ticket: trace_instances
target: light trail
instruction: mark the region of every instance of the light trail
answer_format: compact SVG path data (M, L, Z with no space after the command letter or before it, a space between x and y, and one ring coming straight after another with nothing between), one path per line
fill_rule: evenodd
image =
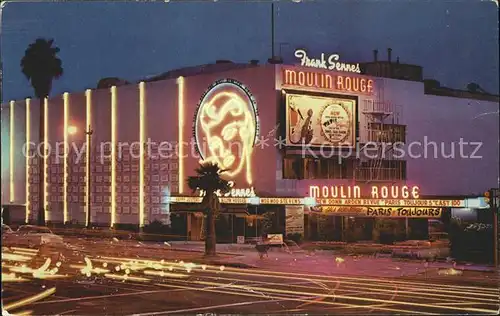
M452 301L454 302L448 302L436 303L433 305L468 305L472 303L468 302L460 302ZM475 302L471 304L478 305L485 305L489 303L475 303Z
M10 311L11 310L16 309L20 307L25 306L32 303L43 299L55 293L56 289L57 288L53 287L31 297L26 298L16 302L8 304L3 306L4 310Z
M2 261L4 260L9 261L24 262L32 260L32 257L30 257L18 254L10 253L6 253L2 252Z
M82 301L96 300L110 298L123 297L152 294L163 293L177 292L184 291L183 289L179 289L175 290L158 290L140 291L131 293L127 293L113 294L93 296L73 298L68 298L57 300L45 301L32 303L34 305L55 304L60 303L64 303Z
M266 272L266 274L262 274L263 277L278 278L307 281L317 280L324 282L337 282L341 279L343 285L348 284L366 287L371 287L372 291L393 293L395 290L383 290L384 287L393 286L397 286L407 294L400 294L400 296L408 296L408 294L416 294L429 297L442 297L453 298L461 300L466 299L471 299L471 296L475 296L475 299L480 299L477 297L491 297L491 300L485 299L481 300L486 301L497 302L498 294L477 292L478 290L498 292L498 289L460 286L429 284L414 282L395 281L391 280L378 279L356 278L352 277L336 276L334 280L329 276L325 276L302 274L297 275L307 275L310 278L291 277L285 276L290 273L271 271L257 271L260 272ZM240 269L230 268L226 268L223 272L214 266L208 266L207 271L213 270L213 272L234 274L248 276L254 276L256 274L240 272ZM105 257L107 260L114 259L123 262L123 260L133 261L134 259L125 258ZM162 261L146 260L145 259L144 263L154 265ZM164 265L178 265L181 263L164 261ZM375 282L382 281L383 284L372 284L365 281ZM421 287L416 287L407 286L407 284L423 285ZM344 281L344 279L350 280L363 281L363 282ZM464 291L464 289L475 289L475 291ZM458 291L461 295L455 295ZM156 268L161 269L158 265ZM444 293L454 294L448 295ZM417 291L422 290L426 292Z
M422 295L426 295L430 296L435 295L439 296L443 292L456 294L458 291L469 296L465 296L467 299L470 295L477 296L492 297L497 298L498 294L483 293L463 291L462 287L458 287L453 290L448 290L451 286L446 286L447 289L442 289L434 284L428 284L424 287L413 287L401 285L399 284L402 282L394 281L394 284L398 286L398 288L402 290L406 289L412 291L419 290L423 290L427 292L440 292L436 294L430 293L413 292ZM331 279L331 277L324 276L323 278L319 279L322 276L314 275L309 275L309 278L299 277L292 277L268 274L259 274L259 276L271 278L298 280L308 281L315 280L323 282L336 282L340 280ZM393 284L378 284L368 283L367 281L376 282L380 279L369 279L361 278L362 282L344 281L345 277L335 277L341 280L343 284L350 284L359 286L375 288L382 288L392 286ZM229 271L218 272L220 273L252 276L256 275L252 273L248 273ZM356 278L348 277L346 278L350 280L357 280ZM448 297L464 298L460 296L450 296Z
M249 296L244 292L238 292L233 290L260 292L260 294L251 293L256 297L266 296L272 299L272 295L279 294L282 301L286 295L288 300L301 300L305 303L298 307L315 304L332 303L322 301L326 299L341 299L380 303L376 305L357 305L347 304L344 308L358 308L382 310L387 310L381 307L390 304L408 305L443 310L482 312L495 312L486 308L472 307L463 307L463 305L486 305L489 301L498 304L498 289L486 287L445 285L446 284L431 284L362 277L332 276L260 270L247 270L236 268L226 268L222 270L217 266L160 260L152 260L132 258L100 257L91 259L96 262L113 262L119 266L121 270L141 270L145 277L105 273L105 277L121 281L151 282L153 279L147 277L164 277L169 281L173 281L168 277L176 277L175 282L203 285L209 284L232 289L232 293L227 294ZM191 275L170 272L174 269L198 272L201 278L251 283L251 285L236 285L217 282L211 282L187 280L181 280L177 278L185 278ZM219 274L265 278L284 279L318 284L320 287L284 283L260 281L244 278L223 277ZM425 304L403 301L390 301L396 296L403 297L430 299L438 301ZM82 269L87 268L91 271L95 269L103 273L108 270L93 267L90 259L86 258L86 265L70 265L71 268ZM47 270L51 264L48 258L44 265L36 270L41 274L47 274L47 278L65 276L54 276ZM20 248L11 250L18 251L28 256L36 254L37 250ZM376 295L392 295L391 299L381 299L358 296L371 294ZM268 288L264 285L275 286L293 287L293 290ZM345 291L361 288L365 291L357 291L354 297L352 292L346 296ZM321 288L331 292L325 293L310 292L312 289L321 290ZM330 289L328 284L333 282L337 285L335 289ZM342 291L342 295L332 294L332 291ZM6 251L6 255L23 256L19 254L13 254ZM397 288L408 290L397 293ZM205 275L205 273L215 273L215 276ZM199 291L200 287L195 287L191 290ZM141 295L141 291L130 295ZM296 291L297 288L306 289L302 291ZM4 269L10 267L3 264ZM163 284L159 286L175 286ZM19 270L24 268L12 267ZM32 271L34 269L23 267ZM457 301L447 300L451 298ZM308 276L306 278L297 276Z
M340 281L337 282L335 289L332 289L320 282L314 281L313 282L319 285L329 292L326 293L330 294L334 294L336 290L340 285ZM298 308L312 304L317 301L321 301L325 298L321 296L319 297L318 297L314 300L310 302L304 303L298 306Z
M163 277L183 278L185 278L189 277L189 275L183 274L173 273L161 271L151 270L144 270L143 273L147 275L151 275Z
M202 291L218 293L241 296L256 297L260 298L263 296L254 294L229 291L225 291L208 288L196 288L185 286L176 285L170 284L155 284L157 285L166 287L181 288L185 289ZM354 306L360 308L371 308L371 306L361 305L355 305L344 303L323 301L319 301L314 304L336 306ZM288 297L272 296L268 295L268 299L277 299L281 301L288 301L307 302L311 301L308 299ZM182 311L166 311L164 312L147 313L141 314L136 314L136 316L158 315L163 314L179 313ZM377 308L380 310L396 312L402 313L403 312L407 312L409 311L404 309L388 308ZM427 315L431 313L412 311L413 314L422 314ZM213 309L213 306L199 308L200 310Z
M15 247L10 247L10 249L14 250L23 251L36 253L40 250L36 249L27 248Z
M279 299L281 300L271 300L251 301L241 302L228 304L216 305L204 307L201 307L185 309L172 311L154 312L150 313L143 313L133 314L133 316L152 316L164 314L181 313L187 313L196 311L211 310L220 308L231 307L242 306L247 305L251 305L263 303L269 303L283 301L283 300Z
M362 308L366 309L394 311L394 309L383 307L389 304L408 305L443 310L483 312L491 313L495 311L486 308L472 307L463 307L463 305L486 305L488 301L498 303L498 299L494 300L486 297L499 297L490 292L494 290L498 293L498 289L475 287L464 287L468 289L475 288L487 293L477 293L470 291L456 295L450 295L445 292L455 293L465 288L461 286L430 284L415 282L396 281L373 278L374 279L339 276L312 275L260 270L246 270L234 268L227 268L221 271L219 267L203 265L207 270L203 270L201 265L189 263L160 260L151 260L132 258L101 257L91 259L96 262L114 262L120 266L120 270L133 269L141 270L145 277L105 273L105 277L119 281L128 281L149 282L154 280L147 276L156 277L158 276L168 278L165 280L203 286L210 285L217 286L219 292L232 295L249 296L261 298L264 296L270 299L265 302L270 302L274 299L303 302L302 306L315 304L320 305L345 306L342 308ZM267 278L273 278L304 281L310 283L316 283L322 287L316 287L303 285L261 281L243 278L234 278L219 276L222 274ZM200 278L252 283L239 285L216 282L195 281L191 279L187 280L179 280L179 278L185 278L192 275L177 273L170 273L173 269L200 272ZM412 302L364 297L358 295L371 295L388 295L413 298L423 296L422 299L428 298L439 301L430 304L423 304ZM324 301L326 299L342 299L366 302L375 302L379 305L361 305ZM188 287L172 284L155 284L164 287L173 287L182 290L208 291L198 286ZM393 289L388 289L401 283L407 285L400 287L411 290L398 293ZM344 294L346 290L364 288L366 291L358 292L356 296ZM291 287L295 290L267 288L262 285ZM330 290L329 294L312 292L308 289L322 290L320 289ZM73 268L82 269L89 266L89 258L86 265L69 265ZM453 301L448 302L442 298L454 298L460 303L455 305ZM331 290L327 284L336 282L337 288ZM142 295L148 291L132 293L125 293L125 295ZM343 291L342 295L332 294L332 291ZM39 270L48 270L47 262ZM220 287L227 288L230 292L220 291ZM90 297L89 299L100 299L104 296ZM295 275L306 275L310 278L297 277ZM399 312L408 312L408 309L402 310L395 309ZM90 269L101 269L94 267L90 262ZM36 304L51 303L49 302L36 302ZM210 272L217 275L203 275ZM306 289L302 291L296 291L297 288ZM411 287L412 283L420 286ZM161 313L172 313L172 311L166 311ZM87 298L80 298L77 300L86 300ZM168 279L175 276L175 280ZM259 284L263 286L256 286L252 284ZM53 303L62 302L58 300ZM295 277L287 276L291 274ZM373 284L377 282L382 284Z
M107 269L98 268L98 267L87 270L87 266L83 265L71 265L71 264L69 265L71 268L78 269L82 274L87 275L87 273L92 273L99 274L108 273L111 271Z
M24 264L20 266L6 264L2 263L2 268L8 268L10 272L17 273L26 274L30 275L34 278L41 279L48 279L63 278L70 277L67 275L62 275L56 274L58 271L58 267L48 270L51 262L51 258L47 258L44 264L40 267L35 269L28 267ZM1 256L5 256L4 252Z
M406 293L406 295L400 295L403 296L410 296L407 294L415 293L413 294L427 295L431 295L431 296L434 294L426 293L422 293L415 291L411 291L413 292ZM144 261L144 266L149 266L154 265L155 261ZM393 296L394 298L394 291L378 289L374 291L379 292L390 292ZM229 280L242 281L246 281L240 279L222 278L223 279ZM249 280L250 281L256 283L268 283L270 282L265 282ZM434 295L435 296L452 297L454 296L448 295ZM152 274L160 275L161 277L161 272L156 271ZM222 279L220 278L222 277L206 277L208 278ZM465 297L457 296L454 298L458 298L462 299L467 297ZM377 308L380 306L374 306L372 305L369 307L373 308ZM250 288L247 286L243 288L247 290ZM387 301L380 301L386 305ZM304 280L310 282L315 280L311 280L305 279L307 280ZM488 301L496 302L496 300L490 300ZM475 302L471 302L468 304L473 304L477 302ZM317 293L313 293L310 295L314 295ZM180 265L180 262L175 264ZM220 283L216 283L216 284L221 285ZM428 288L425 290L429 290ZM306 293L309 294L311 293ZM431 306L433 305L428 305Z
M460 296L447 296L442 292L455 293L460 290L463 294L469 294L475 296L484 296L497 297L497 294L478 293L477 290L488 291L490 290L497 291L496 289L456 286L426 284L414 282L400 282L382 279L382 284L377 284L377 285L364 282L343 281L343 285L348 284L368 286L376 288L380 288L386 286L393 286L398 283L407 284L412 284L422 285L425 291L440 292L439 294L425 293L414 292L420 288L416 287L403 286L402 289L406 289L412 291L409 292L426 296L437 296L446 297L465 298ZM151 260L141 260L142 263L136 259L128 258L102 257L105 259L111 260L113 259L122 264L127 264L132 263L129 268L138 270L148 268L163 269L168 268L172 269L172 264L177 270L181 264L177 262ZM358 278L337 276L332 281L331 277L325 277L329 280L324 280L325 276L312 275L306 274L309 278L305 280L309 282L320 277L322 282L337 282L344 279L360 281L380 281L377 279ZM274 272L265 271L264 276L276 278L280 276L284 278L290 278L282 276L290 273ZM224 273L231 271L233 274L246 275L250 273L238 272L240 269L227 268ZM208 271L213 270L219 273L218 267L212 266L208 266ZM474 289L477 291L471 292L464 292L463 288L470 289ZM290 279L299 280L304 280L304 279L293 277ZM128 261L128 263L124 263L123 260ZM454 291L449 291L448 289L452 289ZM184 264L185 266L189 264ZM471 298L467 296L466 298Z
M312 293L299 291L281 290L268 288L254 287L250 287L251 289L259 291L283 294L285 293L290 294L300 295L307 296L322 296L326 298L343 299L356 301L369 302L384 303L387 301L373 298L363 298L351 296L343 295L333 295L317 293ZM415 307L435 308L437 309L452 310L456 311L457 309L452 307L444 306L440 306L428 304L412 302L402 301L392 301L391 304L397 304L410 306ZM464 311L486 313L491 313L495 311L491 310L469 307L464 308L460 308L460 310ZM198 281L190 280L189 283L194 283L202 285L212 286L218 284L213 282ZM237 285L232 285L229 287L234 288L245 289L245 286ZM373 308L373 305L368 307ZM180 279L179 282L183 282Z
M2 283L9 282L20 282L29 281L26 279L22 278L15 275L15 273L8 273L10 274L5 273L1 273Z
M140 281L147 282L151 280L147 278L146 278L130 276L126 275L106 274L104 274L105 277L112 279L130 281Z
M498 289L493 288L447 285L427 283L411 282L372 278L373 279L341 276L337 276L333 277L324 275L304 274L298 273L291 273L263 270L251 270L256 273L238 272L243 270L231 268L229 268L223 273L229 273L250 276L258 275L263 277L278 278L301 280L305 280L297 276L304 276L309 278L306 280L315 279L324 282L328 280L335 281L339 279L343 281L343 283L348 283L342 280L348 280L363 281L358 283L356 282L352 283L365 286L367 282L380 282L389 285L394 284L401 285L401 288L409 288L408 285L415 285L416 287L427 291L431 288L434 290L438 290L441 292L445 291L454 293L458 291L472 295L478 295L496 297L498 296ZM477 291L479 290L496 292L494 294L480 293L469 291L465 292L464 290L470 290L468 289ZM371 286L384 286L381 284L375 285L371 284ZM449 291L448 289L453 290L455 291ZM287 276L290 274L294 276ZM227 271L227 270L231 270L231 272Z
M18 312L14 315L18 316L31 315L32 315L33 311L29 310L27 310L25 311Z
M472 298L468 296L457 295L435 294L416 291L405 291L398 294L401 297L409 297L411 298L416 297L413 294L424 296L431 296L431 299L438 299L436 297L442 297L453 298L457 300L470 299ZM392 295L390 301L394 299L397 293L397 290L381 289L372 289L368 292L366 292L366 286L364 291L355 291L349 294L376 294L389 293L386 295ZM316 289L316 287L306 286L295 284L287 284L271 282L267 282L251 280L247 280L252 283L271 285L292 286L296 288ZM471 304L483 302L499 303L498 299L473 298L479 301L469 301L470 305ZM228 281L245 281L240 279L211 276L206 276L203 278L216 279L220 279ZM359 289L360 285L367 285L359 283L355 286L347 286L347 288L352 288ZM346 291L345 287L344 285L340 291L344 292ZM301 279L309 283L313 280Z

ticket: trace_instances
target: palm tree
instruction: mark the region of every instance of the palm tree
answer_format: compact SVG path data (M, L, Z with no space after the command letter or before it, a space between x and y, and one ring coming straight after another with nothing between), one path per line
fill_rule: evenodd
M43 106L44 98L48 97L52 87L52 81L62 76L63 72L62 64L61 60L57 57L57 53L60 51L58 47L53 46L54 39L47 40L39 37L36 41L29 45L25 52L20 64L22 72L30 82L34 90L36 96L39 100L40 107L39 116L39 143L42 143L44 139L44 115ZM43 173L40 169L39 176L39 184L38 193L39 197L38 221L39 225L45 225L45 212L43 202L44 197L43 194L44 190ZM39 156L38 166L43 166L43 157Z
M221 178L221 173L225 170L221 170L217 164L211 163L201 164L196 170L197 175L188 177L188 185L193 191L200 190L205 193L201 203L203 212L207 217L206 225L205 252L205 256L216 256L216 240L215 221L217 216L220 212L220 204L217 192L226 193L230 188L229 182Z

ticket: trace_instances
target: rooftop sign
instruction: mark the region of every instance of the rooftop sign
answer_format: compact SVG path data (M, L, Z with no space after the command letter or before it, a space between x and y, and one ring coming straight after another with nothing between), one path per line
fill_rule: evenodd
M290 68L284 67L282 70L282 83L285 88L313 88L322 90L343 92L348 93L363 94L367 94L369 95L374 93L374 81L366 77L356 75L332 73L310 69L312 71L304 71L299 68Z
M301 66L302 66L340 71L357 73L361 73L359 63L355 64L351 64L345 63L340 61L340 56L337 54L330 54L327 58L325 53L322 53L320 58L311 58L308 56L306 51L302 49L295 50L295 56L301 60Z

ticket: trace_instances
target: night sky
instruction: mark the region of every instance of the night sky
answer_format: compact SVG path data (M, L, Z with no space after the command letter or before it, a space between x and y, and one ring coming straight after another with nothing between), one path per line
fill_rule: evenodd
M230 59L236 62L247 62L253 58L264 62L271 56L271 6L269 1L173 1L159 3L108 2L6 3L2 9L1 50L4 73L4 100L25 98L33 95L32 89L20 70L19 63L28 45L39 37L53 38L61 51L59 55L63 61L65 75L54 83L52 95L64 92L81 91L86 88L94 88L100 78L114 76L130 80L135 80L176 68L213 62L217 59ZM388 47L393 48L393 61L399 56L402 63L411 63L424 66L424 78L438 79L442 85L464 89L469 82L478 82L487 92L498 93L499 84L498 7L496 2L475 0L437 1L307 1L303 3L282 0L276 3L276 52L281 48L285 62L296 63L293 53L295 48L306 47L311 54L338 52L343 60L359 62L372 60L373 49L379 49L379 60L386 60Z

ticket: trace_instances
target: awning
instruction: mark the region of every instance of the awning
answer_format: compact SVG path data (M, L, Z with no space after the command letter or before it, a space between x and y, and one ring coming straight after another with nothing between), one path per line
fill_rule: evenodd
M195 216L201 216L198 214L204 214L200 204L171 204L170 212L174 214L186 214L188 213L195 214ZM237 217L246 217L250 215L247 209L247 205L243 206L236 206L222 207L220 213L221 215L228 214L234 215Z

